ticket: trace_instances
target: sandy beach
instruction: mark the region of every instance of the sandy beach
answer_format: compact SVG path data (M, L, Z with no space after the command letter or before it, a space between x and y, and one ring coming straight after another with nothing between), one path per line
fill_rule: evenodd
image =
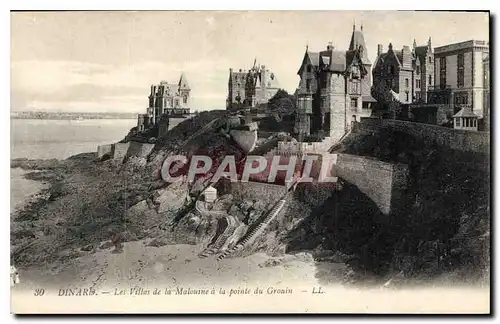
M245 258L224 259L218 262L214 256L202 260L196 255L203 250L203 245L170 245L159 247L147 246L148 240L124 243L123 253L114 253L112 249L99 251L87 254L63 263L60 262L24 271L20 270L21 283L13 290L33 290L42 286L46 289L58 289L91 287L97 291L108 291L117 288L128 288L138 286L146 288L159 285L168 286L189 286L198 288L216 286L269 286L284 287L288 285L295 285L299 282L306 286L317 285L315 262L309 254L303 253L281 257L273 258L264 253L257 253ZM268 260L277 260L277 265L265 265ZM336 264L339 271L346 266L342 264Z

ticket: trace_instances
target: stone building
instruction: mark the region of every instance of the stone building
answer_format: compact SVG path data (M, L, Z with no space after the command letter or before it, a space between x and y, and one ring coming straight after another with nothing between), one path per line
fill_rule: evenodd
M248 71L240 69L234 72L232 68L229 69L228 94L226 105L227 110L236 110L255 107L259 105L267 103L276 93L280 89L278 81L274 73L268 69L265 65L257 65L254 60L254 66Z
M295 131L300 136L316 135L327 136L337 140L349 130L352 121L359 116L369 116L371 112L371 104L376 101L370 96L371 82L371 62L369 61L362 29L358 30L354 26L348 50L336 50L330 42L325 51L313 52L307 48L298 73L300 80L296 93L298 98Z
M491 119L490 110L490 67L489 54L487 54L484 59L483 61L484 79L484 86L483 101L484 115L483 119L484 125L484 130L489 131L490 129Z
M162 81L157 85L151 85L150 89L150 93L148 97L149 103L146 114L139 114L138 119L138 131L141 132L150 127L159 123L163 115L172 116L184 116L190 113L189 103L191 89L183 72L178 83L174 84L169 83L166 81Z
M440 103L453 105L454 114L464 107L470 107L474 113L482 118L484 114L484 94L489 86L484 74L484 69L485 59L488 55L489 51L489 43L485 41L473 40L436 47L434 50L436 78L434 86L429 93L429 101L433 103Z
M393 49L392 42L389 46L388 51L384 53L382 44L378 45L377 57L373 69L373 85L377 86L382 83L398 95L398 101L404 104L410 104L414 102L427 103L427 94L434 81L434 59L432 49L431 39L429 38L427 46L417 46L416 41L414 41L412 50L409 46L403 46L402 50L397 50Z

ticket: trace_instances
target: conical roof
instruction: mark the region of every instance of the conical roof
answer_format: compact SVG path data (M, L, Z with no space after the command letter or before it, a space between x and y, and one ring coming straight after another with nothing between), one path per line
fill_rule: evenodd
M184 73L182 73L179 81L178 85L180 89L190 89L190 87L187 81L187 79Z
M353 27L353 30L349 47L349 51L353 51L359 49L357 48L361 48L362 54L362 60L364 64L370 64L370 62L368 57L367 50L362 30L355 30Z

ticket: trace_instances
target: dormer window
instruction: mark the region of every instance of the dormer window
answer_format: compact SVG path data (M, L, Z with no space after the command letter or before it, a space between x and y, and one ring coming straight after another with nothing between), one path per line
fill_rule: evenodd
M312 72L312 66L310 65L307 66L307 71L308 73Z

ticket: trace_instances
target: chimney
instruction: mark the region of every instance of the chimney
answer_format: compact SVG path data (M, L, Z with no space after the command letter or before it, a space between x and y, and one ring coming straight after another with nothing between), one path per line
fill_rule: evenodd
M378 56L382 54L383 52L383 46L382 44L378 44L377 54Z
M404 64L402 65L408 68L411 68L412 64L412 62L411 51L409 46L405 45L402 50L403 62L400 63Z
M334 49L333 44L332 42L328 42L327 49L329 51Z

